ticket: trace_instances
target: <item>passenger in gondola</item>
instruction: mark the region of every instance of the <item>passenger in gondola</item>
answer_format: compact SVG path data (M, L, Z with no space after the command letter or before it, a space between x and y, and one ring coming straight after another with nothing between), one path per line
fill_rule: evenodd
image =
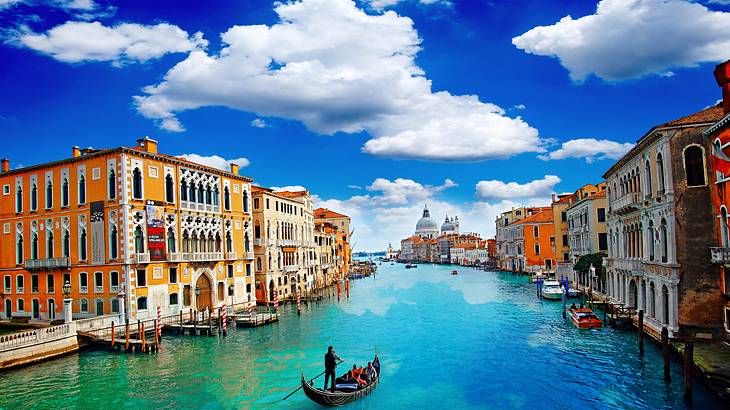
M331 392L335 392L335 380L336 378L335 371L338 361L343 361L335 352L333 346L329 346L328 351L325 355L325 379L324 390L327 390L328 381L331 377Z
M353 368L348 372L349 374L349 379L353 382L357 382L359 386L363 386L367 383L363 380L362 375L363 377L363 367L357 368L357 366L353 364Z
M377 371L372 364L372 362L368 362L366 369L366 380L368 384L374 381L377 377Z
M570 307L571 311L572 310L576 309L576 307L575 303L572 303Z

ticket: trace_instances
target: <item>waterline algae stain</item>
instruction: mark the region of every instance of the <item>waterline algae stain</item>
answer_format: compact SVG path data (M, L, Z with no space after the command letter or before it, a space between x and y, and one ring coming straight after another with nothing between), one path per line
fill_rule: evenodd
M401 265L381 265L377 276L351 282L349 300L303 305L299 318L293 305L284 306L281 322L253 329L231 329L227 338L209 337L167 336L164 349L158 355L130 355L96 350L17 370L0 379L0 407L7 409L22 408L275 408L294 409L319 407L299 393L282 402L281 398L299 386L301 371L312 376L323 371L323 356L329 343L345 360L340 372L354 364L365 365L377 349L385 371L376 391L347 407L354 409L483 409L498 408L551 409L630 408L683 408L681 363L672 361L672 384L664 384L660 347L648 342L643 359L637 354L635 333L611 329L579 330L560 315L560 302L538 301L525 277L462 268L455 277L448 266L420 265L418 269L407 270ZM694 408L719 409L720 405L699 381L695 383ZM314 382L320 388L324 381L321 377Z

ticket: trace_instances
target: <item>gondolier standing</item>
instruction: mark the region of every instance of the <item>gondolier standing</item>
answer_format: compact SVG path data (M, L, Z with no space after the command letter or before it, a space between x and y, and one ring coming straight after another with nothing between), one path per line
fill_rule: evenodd
M325 377L324 390L327 390L328 381L331 377L331 392L335 392L335 382L336 374L335 370L338 363L343 360L335 353L333 346L329 346L328 351L325 355Z

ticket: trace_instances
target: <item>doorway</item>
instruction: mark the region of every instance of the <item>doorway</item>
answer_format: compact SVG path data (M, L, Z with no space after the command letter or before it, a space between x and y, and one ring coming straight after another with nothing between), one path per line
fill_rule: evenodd
M55 312L56 308L55 305L55 301L52 299L51 298L48 302L48 316L49 320L54 320L55 318Z
M39 319L40 317L40 304L38 300L39 299L33 299L32 304L32 317L35 319Z
M212 292L210 279L205 274L201 274L196 283L196 306L198 311L209 310L212 308L211 301L212 300L211 293Z
M6 318L10 319L12 315L12 301L9 299L5 299L5 312Z

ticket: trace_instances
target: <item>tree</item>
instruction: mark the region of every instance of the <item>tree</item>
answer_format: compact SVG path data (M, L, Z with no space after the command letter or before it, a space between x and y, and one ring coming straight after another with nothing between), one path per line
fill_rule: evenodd
M596 269L596 274L599 275L603 273L603 258L607 256L605 253L596 253L594 254L589 254L581 256L577 263L574 266L574 270L580 272L584 273L588 273L592 264Z

